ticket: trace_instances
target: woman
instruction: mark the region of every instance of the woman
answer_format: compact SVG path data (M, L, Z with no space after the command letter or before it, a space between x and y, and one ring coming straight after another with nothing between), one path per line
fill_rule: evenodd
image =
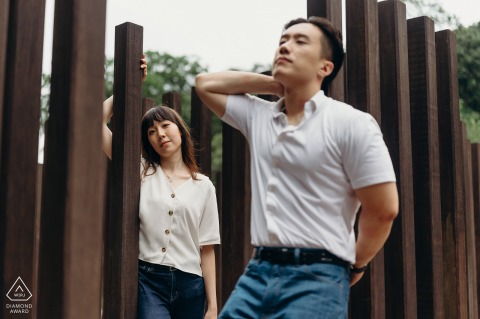
M218 215L215 189L209 178L199 173L195 158L193 142L187 125L175 111L165 106L158 106L145 113L141 125L142 162L141 167L141 185L139 213L140 217L139 254L138 318L183 318L187 319L202 318L217 318L217 310L215 282L215 259L213 245L220 243ZM111 158L112 154L112 134L107 125L113 113L113 96L103 103L103 147L106 154ZM144 71L143 80L148 72L144 55L141 67Z

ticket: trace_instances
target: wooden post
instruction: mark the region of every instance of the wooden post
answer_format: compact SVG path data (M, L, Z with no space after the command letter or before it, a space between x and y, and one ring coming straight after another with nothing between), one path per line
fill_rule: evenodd
M0 93L0 148L0 269L1 277L0 282L2 306L0 314L7 318L11 316L7 305L16 303L8 298L10 289L15 285L14 291L18 286L17 278L20 278L33 295L21 303L35 304L34 300L37 296L33 290L35 279L34 262L36 194L40 101L45 0L27 0L9 1L1 0L0 5L0 82L1 86ZM33 308L25 317L32 318L34 310Z
M331 21L338 30L342 30L342 0L307 0L307 16L317 16L326 18ZM336 100L345 101L345 69L346 59L345 59L342 67L336 77L334 81L332 82L328 91L326 94Z
M466 289L467 281L465 227L465 208L463 158L463 142L459 114L458 77L455 34L449 30L445 30L436 33L435 38L437 72L438 104L438 114L439 136L441 196L441 203L443 234L443 249L444 271L443 281L447 314L447 318L467 318L467 296Z
M2 144L3 118L4 104L5 73L7 52L8 25L9 27L8 21L10 0L0 0L0 168L1 166Z
M93 0L56 1L55 8L55 23L52 66L51 101L46 131L40 242L38 301L38 318L98 318L101 310L101 283L105 165L101 148L101 127L104 78L103 75L104 57L106 2ZM91 19L97 22L92 25Z
M211 119L212 113L202 102L198 96L194 87L192 87L191 96L191 124L192 136L197 145L197 161L203 173L211 177L211 164L212 158L211 154L212 150L211 141L212 137L211 124Z
M480 302L480 144L472 144L471 147L472 173L472 192L473 206L474 218L475 240L476 257L477 285L477 307Z
M460 138L464 141L462 155L463 153L465 184L465 190L464 194L465 204L465 219L466 229L465 233L466 237L466 274L463 275L466 276L466 290L468 306L468 318L478 318L478 290L477 292L478 277L476 260L477 260L476 251L475 224L473 190L473 175L472 152L472 147L470 141L468 140L466 127L465 123L462 123L462 133ZM460 305L465 308L465 303Z
M115 112L112 118L113 148L112 157L112 193L110 206L111 210L107 214L106 222L108 226L106 234L104 301L105 307L104 312L106 318L136 318L137 306L139 235L139 218L138 214L140 190L140 158L141 154L140 127L142 115L141 78L140 59L142 55L143 27L130 23L125 23L116 27L115 32L114 107Z
M411 123L412 147L414 199L415 219L415 231L417 283L417 296L418 318L456 318L444 314L443 287L443 262L441 216L438 124L435 45L434 22L426 16L407 20L408 36L408 50L410 85Z
M178 112L181 116L182 112L182 103L181 94L178 92L168 92L162 95L162 103L173 109Z
M415 319L417 315L417 305L415 259L414 209L411 147L410 94L408 79L408 48L406 14L406 5L400 1L388 0L379 3L379 33L381 94L382 131L391 156L397 178L397 185L399 192L400 211L384 249L385 259L386 318L404 318Z
M222 272L222 301L226 302L252 253L250 242L250 198L251 194L250 183L249 147L246 140L240 132L223 122L223 137L222 146L223 150L222 157L222 220L221 224L222 234L222 270L228 270Z
M155 107L155 100L151 98L143 98L142 101L142 116L149 110L154 107Z
M347 102L354 107L373 115L379 124L381 124L380 87L380 74L378 38L378 9L376 0L348 0L346 4L347 51L352 53L347 54ZM351 312L355 318L385 318L385 294L384 255L382 249L373 260L369 269L359 283L352 288L351 297Z
M347 50L351 54L347 54L347 85L348 89L347 96L347 102L356 108L372 114L379 123L381 122L380 101L380 94L378 89L380 86L380 81L378 35L378 9L376 0L348 0L346 4Z

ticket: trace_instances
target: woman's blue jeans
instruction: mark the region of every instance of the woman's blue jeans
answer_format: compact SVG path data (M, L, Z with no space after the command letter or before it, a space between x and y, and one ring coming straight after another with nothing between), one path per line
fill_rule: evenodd
M197 275L180 271L172 267L165 266L139 261L138 298L138 319L204 319L206 296L203 278Z
M245 271L238 281L236 286L222 310L219 318L224 319L258 319L262 318L277 319L343 319L347 318L349 291L349 282L350 276L347 267L324 263L318 263L307 265L280 265L256 259L252 259L247 266Z

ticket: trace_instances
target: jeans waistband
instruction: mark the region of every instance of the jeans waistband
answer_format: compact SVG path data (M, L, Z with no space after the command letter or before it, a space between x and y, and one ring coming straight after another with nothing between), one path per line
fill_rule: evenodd
M171 271L169 272L176 271L177 269L177 268L170 266L161 265L161 264L150 263L139 259L139 266L143 266L158 271Z
M322 249L298 248L276 247L265 247L263 246L254 248L253 258L259 260L266 261L277 264L293 265L298 264L328 263L350 268L350 263L334 255L326 250Z

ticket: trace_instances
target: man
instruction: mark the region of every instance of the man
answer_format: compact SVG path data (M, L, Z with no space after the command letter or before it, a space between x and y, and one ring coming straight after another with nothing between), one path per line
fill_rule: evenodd
M249 142L251 157L252 202L251 233L254 255L223 309L220 318L345 318L347 313L349 288L361 278L368 264L385 243L398 210L398 198L393 167L379 128L373 117L348 105L328 98L320 88L326 89L340 69L344 56L341 33L326 18L295 19L286 25L274 57L272 76L241 72L226 72L197 75L195 88L203 102L221 119L243 133ZM284 97L277 102L267 102L249 94L273 94ZM354 223L360 203L362 207L358 227L358 237L355 242Z

